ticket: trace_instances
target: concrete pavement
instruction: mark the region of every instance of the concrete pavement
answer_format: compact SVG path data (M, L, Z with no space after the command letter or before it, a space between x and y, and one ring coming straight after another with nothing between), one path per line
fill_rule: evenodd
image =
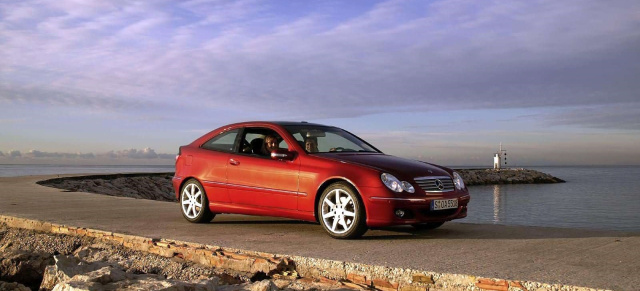
M182 218L177 203L152 201L59 190L38 185L34 182L56 176L31 176L23 177L0 178L0 214L141 236L173 239L240 249L362 263L449 273L467 274L487 277L624 290L638 290L640 286L640 233L548 228L449 223L437 230L418 232L409 227L396 227L369 231L362 239L348 241L331 239L323 230L320 225L278 218L235 215L219 215L208 225L191 224Z

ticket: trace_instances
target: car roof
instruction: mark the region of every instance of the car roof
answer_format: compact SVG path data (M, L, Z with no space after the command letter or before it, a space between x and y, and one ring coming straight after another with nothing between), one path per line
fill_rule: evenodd
M315 126L330 127L334 127L321 124L311 123L304 121L299 122L289 121L249 121L247 122L242 122L234 124L232 125L240 125L240 126L252 124L272 124L282 126Z
M283 121L275 121L274 124L277 124L283 126L301 125L304 126L325 126L329 127L329 126L321 124L311 123L304 121L299 122Z

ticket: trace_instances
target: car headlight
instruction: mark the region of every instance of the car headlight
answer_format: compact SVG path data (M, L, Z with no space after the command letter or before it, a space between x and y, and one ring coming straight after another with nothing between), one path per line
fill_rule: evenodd
M394 176L390 174L386 173L382 173L384 174L381 174L381 179L384 185L388 187L391 190L398 193L405 191L410 193L414 193L415 191L414 187L409 183L405 181L401 181Z
M453 181L456 188L456 189L461 190L462 190L466 187L465 186L464 182L462 178L457 172L453 172Z
M402 181L402 186L403 190L410 193L414 193L415 191L414 187L408 182L404 181Z

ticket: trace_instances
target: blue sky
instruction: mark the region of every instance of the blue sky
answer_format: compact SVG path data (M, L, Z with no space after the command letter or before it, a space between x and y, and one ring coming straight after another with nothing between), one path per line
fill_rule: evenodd
M340 126L363 137L387 153L447 165L492 165L492 154L502 141L514 165L579 165L640 164L640 1L484 1L462 0L440 1L89 1L1 1L0 2L0 163L105 163L170 164L178 146L186 144L210 130L231 122L250 120L302 120Z

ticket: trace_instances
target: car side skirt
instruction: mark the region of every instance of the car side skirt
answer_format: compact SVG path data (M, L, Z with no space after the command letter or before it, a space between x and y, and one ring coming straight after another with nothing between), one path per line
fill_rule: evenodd
M316 220L313 212L305 212L297 210L282 209L263 207L248 205L241 205L229 203L211 202L209 205L211 211L215 213L222 213L239 214L250 215L265 216L282 217L307 221L316 222Z

